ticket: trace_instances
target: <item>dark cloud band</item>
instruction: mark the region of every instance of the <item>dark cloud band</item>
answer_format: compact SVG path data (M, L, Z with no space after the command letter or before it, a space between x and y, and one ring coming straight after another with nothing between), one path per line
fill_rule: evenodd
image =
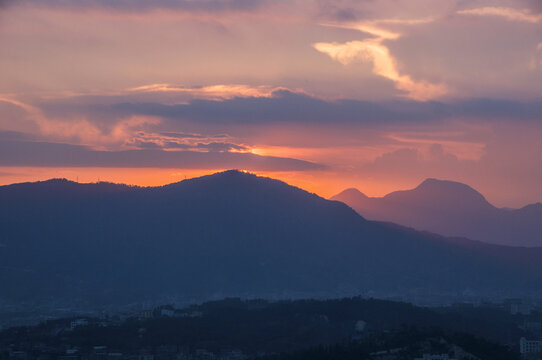
M110 115L144 115L218 123L255 123L278 122L314 123L370 123L423 122L454 118L542 120L542 101L521 102L493 99L476 99L451 103L434 102L397 101L384 103L350 100L331 102L294 93L283 92L272 98L237 98L225 101L195 100L188 104L176 105L166 105L158 103L122 103L108 107ZM102 108L101 114L109 112Z
M263 156L247 153L224 152L216 151L208 152L186 151L168 151L149 149L118 151L96 151L84 146L65 144L42 142L0 140L0 166L68 167L103 167L126 168L171 168L204 169L234 168L258 171L291 171L322 170L325 166L306 161L289 158Z

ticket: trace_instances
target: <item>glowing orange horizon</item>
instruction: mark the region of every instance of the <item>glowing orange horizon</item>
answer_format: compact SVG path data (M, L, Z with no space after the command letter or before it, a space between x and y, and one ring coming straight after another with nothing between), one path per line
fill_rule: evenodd
M7 185L17 183L42 181L54 178L63 178L81 183L93 183L101 181L141 186L160 186L181 181L187 179L195 178L228 170L227 168L219 169L183 169L161 168L49 168L32 167L2 167L0 171L0 185ZM280 180L297 187L325 198L329 198L345 189L355 187L369 196L382 196L393 191L411 188L417 185L416 183L403 183L385 182L380 179L349 177L339 173L316 171L297 172L293 171L257 171L237 169L260 176Z

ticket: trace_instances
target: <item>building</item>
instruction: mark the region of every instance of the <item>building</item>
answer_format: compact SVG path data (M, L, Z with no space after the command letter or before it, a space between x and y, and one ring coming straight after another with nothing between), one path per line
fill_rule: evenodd
M140 319L150 319L154 317L153 314L153 310L143 310L139 312L138 317Z
M362 320L358 320L355 324L355 331L359 333L364 332L366 328L367 324L366 322Z
M161 310L160 308L160 315L164 317L173 317L175 313L174 310L166 308L162 308Z
M530 315L530 314L532 310L532 306L528 303L520 299L510 299L512 300L508 300L509 310L510 310L510 314L515 315L521 314L522 315Z
M526 355L536 353L542 353L542 340L529 340L523 337L520 340L520 352L522 355Z
M198 311L178 311L174 313L175 318L176 317L185 318L195 318L200 317L203 315L202 312Z
M542 334L542 322L525 320L522 326L519 327L525 331L533 332Z
M414 360L456 360L458 359L450 358L448 354L423 354L421 358L417 358Z
M73 331L76 327L80 326L84 326L88 325L88 320L86 319L77 319L70 322L70 330Z

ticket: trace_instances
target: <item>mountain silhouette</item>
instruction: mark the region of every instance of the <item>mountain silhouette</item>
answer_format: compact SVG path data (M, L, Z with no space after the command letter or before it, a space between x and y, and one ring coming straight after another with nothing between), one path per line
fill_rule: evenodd
M465 237L489 243L516 246L542 246L542 204L538 203L526 206L520 209L500 209L491 204L477 191L467 185L457 182L432 179L427 179L414 189L410 190L393 192L383 197L368 197L355 189L348 189L332 197L331 199L344 202L350 206L363 216L372 220L388 221L422 230L430 231L447 236Z
M228 296L265 297L269 298L328 297L361 294L378 296L397 295L416 297L459 293L481 296L520 296L539 293L542 288L542 250L495 246L462 239L447 238L402 227L397 225L366 220L345 204L325 199L279 181L236 171L228 171L165 186L144 188L104 183L80 184L64 180L18 184L0 187L0 286L0 303L76 303L80 306L135 303L155 298L200 300Z

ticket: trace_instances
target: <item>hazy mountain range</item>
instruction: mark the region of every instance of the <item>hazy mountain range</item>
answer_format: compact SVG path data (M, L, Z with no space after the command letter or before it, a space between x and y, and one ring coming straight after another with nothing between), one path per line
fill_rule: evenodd
M542 203L528 205L519 209L498 208L489 203L483 195L467 185L456 182L431 179L427 179L414 189L410 190L393 192L383 197L368 197L356 189L348 189L330 198L347 204L367 219L388 221L421 230L425 230L448 236L465 237L490 243L515 246L537 246L542 247Z
M234 171L229 171L160 187L142 188L104 183L82 184L61 180L0 186L0 302L38 302L53 299L79 299L86 304L131 303L151 297L178 296L197 299L235 295L264 297L331 296L354 294L460 294L486 296L518 296L541 293L542 287L542 250L497 246L461 239L447 238L386 223L367 221L343 203L327 200L279 181Z

